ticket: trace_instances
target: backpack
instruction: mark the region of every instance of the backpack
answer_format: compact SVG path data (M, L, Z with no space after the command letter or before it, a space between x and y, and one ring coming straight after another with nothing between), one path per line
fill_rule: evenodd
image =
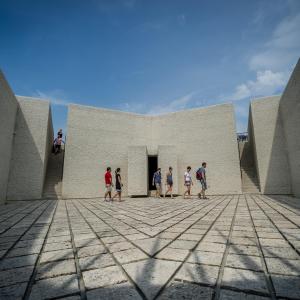
M196 179L199 180L203 179L202 175L202 171L200 167L196 172Z

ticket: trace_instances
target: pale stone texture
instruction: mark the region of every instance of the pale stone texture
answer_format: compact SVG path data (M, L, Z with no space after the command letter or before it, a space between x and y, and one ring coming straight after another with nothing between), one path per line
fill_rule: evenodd
M267 293L268 292L264 276L264 274L259 272L255 272L247 270L229 268L225 267L224 273L222 281L222 286L224 286L236 288L242 290L251 291L249 290L263 292Z
M87 289L91 289L95 288L102 287L113 284L121 283L127 281L127 280L122 272L118 266L111 266L106 268L96 269L92 270L83 272L83 278L85 285Z
M216 266L202 265L186 263L183 266L176 275L175 278L176 279L193 282L196 283L201 283L210 285L214 286L217 280L219 269L220 268Z
M15 134L13 143L13 147L8 185L7 196L8 200L40 199L42 196L47 164L48 160L48 156L51 150L50 144L53 138L50 105L49 101L43 101L27 97L17 97L19 105L19 107L16 119Z
M300 137L299 133L300 127L300 107L299 103L300 99L300 59L298 62L291 76L283 94L281 98L280 105L280 110L283 126L287 148L291 177L292 191L295 196L300 197Z
M254 145L257 170L259 179L260 187L262 193L277 194L289 194L292 192L291 185L289 163L281 117L279 114L279 108L280 96L273 96L260 99L251 102L250 109L250 125L253 135L251 137ZM278 170L280 170L280 176L278 176Z
M133 286L126 282L127 283L122 283L110 286L103 287L99 289L92 290L87 292L87 300L97 300L101 299L118 300L120 299L125 300L142 300L142 298L141 297Z
M38 300L47 299L51 298L64 296L78 292L79 292L79 289L77 277L74 273L74 275L69 275L61 276L53 278L45 279L37 281L32 288L32 290L29 299L32 300Z
M128 149L128 195L148 195L148 183L145 179L149 178L147 172L148 167L147 148L144 146L129 146Z
M192 300L201 299L205 299L207 300L212 299L213 291L214 290L208 287L205 287L194 284L188 283L183 283L174 281L168 286L166 288L162 294L162 295L157 298L160 300L167 300L172 299L183 300L187 299Z
M195 171L201 164L203 160L208 162L207 175L211 194L226 194L241 193L241 182L233 106L228 104L214 106L184 111L158 116L147 116L110 110L74 105L69 105L68 128L68 138L66 149L63 183L63 197L81 197L85 198L103 196L105 191L104 172L109 165L114 170L119 166L122 171L123 190L125 195L147 194L148 177L147 164L147 155L164 155L162 146L171 146L176 145L172 151L170 164L176 164L174 151L176 151L178 172L175 180L179 184L173 188L178 189L178 193L182 194L184 190L182 178L188 164L192 166L192 174L195 182ZM191 189L194 194L199 193L199 187L196 183ZM163 174L164 178L167 165L165 160ZM185 132L197 132L197 135L190 135ZM227 176L222 175L229 169L231 170ZM205 123L205 131L200 129ZM132 161L131 156L137 156ZM136 152L139 148L143 152ZM109 124L109 131L106 125ZM134 178L133 182L130 178Z
M123 266L126 271L129 275L140 288L147 297L149 299L153 299L157 294L162 287L169 279L178 267L180 263L178 262L165 261L161 260L150 259L142 261L131 263L124 265Z
M18 107L18 103L13 92L10 87L3 74L0 69L0 72L0 131L1 140L0 145L0 204L5 202L6 198L7 186L9 175L11 157L13 146L13 140L15 129L15 123Z

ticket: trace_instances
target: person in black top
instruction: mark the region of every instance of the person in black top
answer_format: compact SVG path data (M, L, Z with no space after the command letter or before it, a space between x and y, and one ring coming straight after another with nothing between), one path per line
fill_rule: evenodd
M57 134L58 138L62 138L63 136L62 128L61 130L60 128Z
M119 198L119 202L123 201L121 199L122 187L123 185L121 179L121 169L119 168L117 168L115 172L115 181L116 179L115 183L116 193L113 197L112 200L113 202L114 198L118 196Z

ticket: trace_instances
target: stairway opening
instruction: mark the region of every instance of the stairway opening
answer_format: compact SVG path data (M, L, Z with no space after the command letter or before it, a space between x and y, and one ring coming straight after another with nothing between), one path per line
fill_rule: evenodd
M64 128L66 127L67 111L66 107L59 107L55 106L51 106L51 113L54 127L49 134L52 138L52 143L50 147L52 151L48 155L48 159L46 172L44 182L43 194L43 198L50 199L58 199L62 197L62 185L63 173L64 161L65 147L66 137ZM56 153L53 148L53 144L54 140L58 137L58 133L61 127L63 130L61 147L60 151ZM52 123L50 127L52 128Z
M157 169L158 165L157 156L148 156L148 193L151 193L151 191L155 190L155 186L152 185L152 181L154 173L158 170Z
M243 135L243 139L238 137L238 145L240 160L240 165L242 185L242 189L243 193L260 193L259 183L257 173L254 154L252 142L248 137L247 135Z

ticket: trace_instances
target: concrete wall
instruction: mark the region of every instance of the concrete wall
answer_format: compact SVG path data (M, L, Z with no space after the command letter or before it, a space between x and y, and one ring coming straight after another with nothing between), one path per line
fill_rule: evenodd
M191 166L194 183L191 193L196 194L201 190L196 180L195 173L203 161L207 161L207 177L209 189L207 193L214 194L228 194L241 193L241 181L238 148L236 136L234 110L232 104L224 104L204 108L188 110L177 112L155 117L152 126L152 148L156 145L176 145L178 176L178 193L183 194L185 188L183 184L183 176L187 166Z
M250 107L250 123L252 127L250 131L254 146L257 169L260 184L261 192L267 194L291 194L292 192L290 181L290 172L285 138L282 121L279 112L279 106L280 96L273 96L259 99L252 101Z
M300 197L300 130L300 60L299 60L293 72L285 90L281 98L280 105L280 112L282 120L287 146L289 163L290 167L292 188L293 193L295 196Z
M174 145L164 145L166 146L159 145L158 148L158 166L161 167L161 171L163 176L163 180L162 191L164 194L166 190L166 174L169 170L170 165L173 169L172 173L173 175L173 188L172 190L173 194L178 194L178 168L177 153L176 146Z
M211 194L228 194L241 192L241 184L237 143L236 139L234 114L232 105L226 104L211 107L178 112L160 116L147 116L109 110L73 105L69 105L68 124L68 136L66 148L63 183L63 197L95 197L103 196L105 188L104 181L104 173L107 166L111 166L113 171L116 167L121 167L125 196L128 192L128 146L146 146L148 155L157 155L161 146L175 146L173 152L169 154L172 160L166 164L176 164L175 154L177 158L177 168L178 192L182 194L184 190L183 181L183 175L187 166L191 164L194 178L196 169L200 166L202 161L208 161L207 176ZM200 187L196 184L193 188L194 195L199 192Z
M144 196L148 194L148 181L146 180L148 175L147 171L148 161L148 157L147 150L146 146L129 146L128 149L128 195L132 196L139 195Z
M3 74L0 69L0 138L0 200L0 204L4 202L6 198L8 180L12 148L16 115L17 113L18 104L16 99Z
M51 134L51 129L48 128L53 121L49 121L50 113L50 102L33 99L28 97L17 97L19 104L19 108L17 114L13 147L7 193L7 200L14 200L38 199L42 196L45 172L47 161L47 153L50 149L48 140Z

